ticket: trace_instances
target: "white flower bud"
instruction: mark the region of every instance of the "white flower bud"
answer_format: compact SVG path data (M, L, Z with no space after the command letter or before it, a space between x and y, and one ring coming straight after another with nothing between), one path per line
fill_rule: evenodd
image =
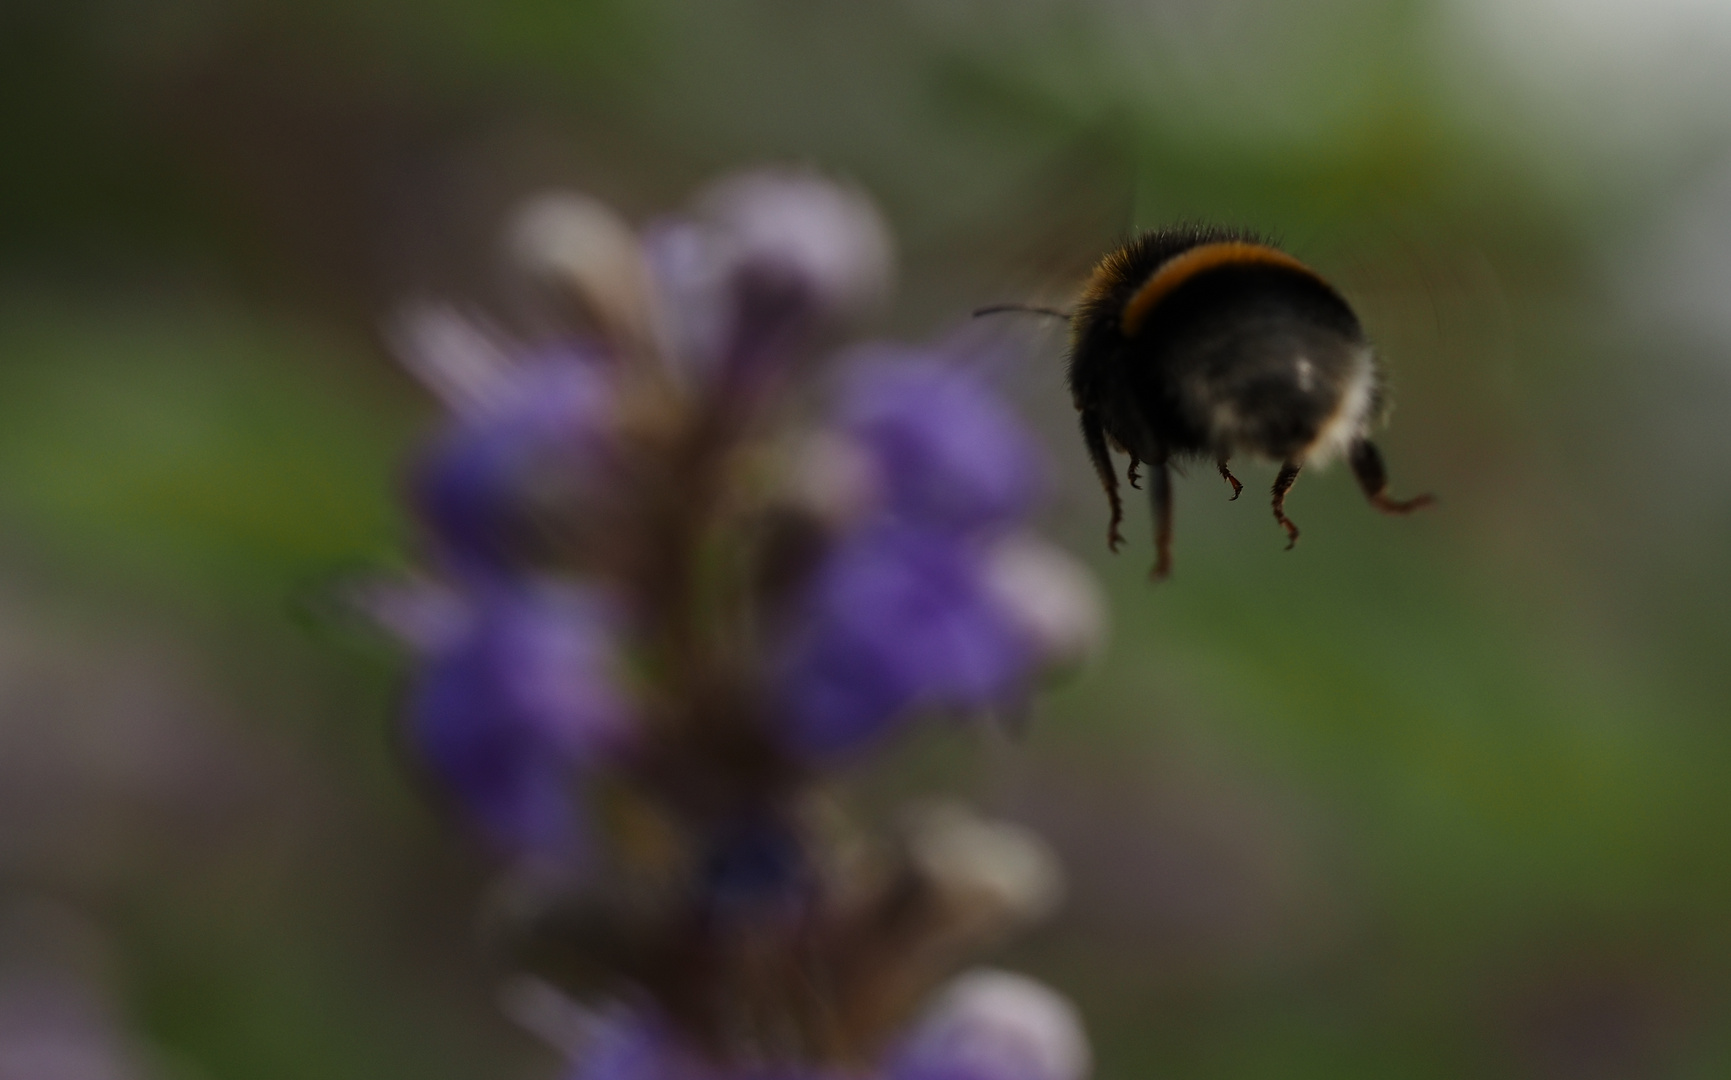
M654 285L644 253L633 230L614 210L593 198L572 192L543 194L522 206L508 230L507 243L512 257L530 272L546 276L569 290L609 340L638 352L652 347L655 312Z
M788 494L793 501L832 529L840 530L861 519L881 502L883 485L877 460L869 449L856 440L832 431L819 431L809 435L799 442L791 454Z
M1062 668L1077 666L1098 653L1104 643L1106 606L1098 585L1087 568L1064 551L1029 534L1020 533L999 542L988 554L986 573L988 587L1032 639L1047 667Z
M1058 859L1047 843L1033 831L1012 823L986 819L959 802L941 801L925 805L910 814L909 853L924 877L957 902L979 909L980 919L1005 929L1038 921L1053 912L1062 902L1064 882Z
M891 1080L1085 1080L1091 1069L1091 1052L1077 1010L1063 997L1031 978L999 970L978 968L951 981L922 1020L890 1069Z

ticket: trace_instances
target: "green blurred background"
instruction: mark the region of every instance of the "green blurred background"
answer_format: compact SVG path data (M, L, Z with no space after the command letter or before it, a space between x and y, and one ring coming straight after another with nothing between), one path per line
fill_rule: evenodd
M101 1047L116 1077L421 1079L555 1076L557 1059L502 1017L474 921L486 882L417 794L389 738L400 663L378 644L331 629L317 598L341 574L402 561L408 530L394 502L402 457L437 412L386 356L379 325L404 298L448 295L511 318L513 291L494 237L515 200L552 186L583 188L643 221L721 171L764 161L809 161L872 190L899 234L903 284L881 333L929 336L989 300L1063 301L1088 262L1126 228L1190 217L1258 226L1337 279L1357 303L1391 367L1400 406L1384 444L1398 493L1437 492L1441 505L1407 521L1373 515L1342 470L1306 477L1288 503L1306 538L1287 554L1260 498L1229 504L1212 474L1179 483L1176 578L1148 587L1146 544L1105 555L1103 504L1074 435L1053 331L1030 327L1031 359L1010 381L1061 463L1049 529L1099 568L1113 601L1113 644L1097 668L1045 698L1023 739L935 738L909 748L875 782L886 794L960 789L1044 831L1072 872L1066 914L998 959L1049 978L1084 1006L1103 1078L1716 1077L1731 1075L1731 683L1726 627L1731 571L1731 7L1708 0L1574 4L1556 0L898 0L493 0L3 0L0 4L0 1075L45 1028L26 1009L52 999L66 1041Z

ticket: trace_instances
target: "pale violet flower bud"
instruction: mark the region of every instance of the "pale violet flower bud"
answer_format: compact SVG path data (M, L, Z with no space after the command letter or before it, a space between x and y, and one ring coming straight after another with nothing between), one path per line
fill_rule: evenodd
M1097 654L1104 644L1106 612L1103 594L1089 570L1066 552L1027 533L1016 532L997 543L987 552L985 570L988 589L1035 644L1036 651L1047 668L1075 668Z
M150 1068L149 1054L131 1037L105 978L113 962L103 934L73 911L15 884L0 899L0 1080L143 1080L160 1074Z
M568 1074L568 1080L680 1080L689 1076L693 1080L708 1080L715 1070L701 1070L659 1017L621 1007L614 1007L601 1014L591 1031L574 1068Z
M353 610L404 644L423 654L431 654L444 650L468 632L470 615L467 602L460 593L428 579L411 578L406 580L367 580L344 589L344 599Z
M685 218L669 218L649 224L643 238L644 250L662 302L662 334L674 373L700 385L711 376L726 350L728 338L733 329L735 304L726 287L726 269L711 229Z
M0 981L0 1080L142 1080L149 1075L145 1061L94 987L65 972L26 973L9 971Z
M881 302L889 292L893 270L893 254L888 232L872 201L858 191L811 174L790 170L768 170L741 174L721 180L700 199L700 214L720 230L733 266L768 268L785 273L802 285L821 315L843 319L856 317Z
M1084 1080L1091 1070L1091 1054L1078 1012L1067 1000L1035 980L1000 970L978 969L955 979L942 993L894 1057L887 1072L890 1080Z
M551 983L531 975L520 974L508 978L499 988L496 999L500 1011L520 1027L572 1060L578 1060L588 1049L602 1029L604 1014L580 1004Z
M806 173L780 170L739 174L714 185L698 201L694 215L655 223L646 232L642 246L662 304L663 333L675 372L693 384L749 394L796 367L827 334L880 303L888 295L893 261L887 231L869 200L857 192Z

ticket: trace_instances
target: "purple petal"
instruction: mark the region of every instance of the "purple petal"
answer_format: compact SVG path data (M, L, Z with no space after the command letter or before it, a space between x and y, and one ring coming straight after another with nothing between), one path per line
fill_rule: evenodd
M941 532L886 525L845 540L817 570L781 667L781 698L788 736L799 750L821 754L839 752L873 739L913 707L977 708L1004 703L1020 686L1032 656L1027 639L986 588L974 547Z
M687 1055L681 1053L663 1025L642 1014L617 1008L599 1020L589 1045L568 1080L704 1080Z
M573 770L619 750L632 736L629 706L613 680L613 648L607 608L593 597L571 589L546 589L535 592L493 592L475 601L466 632L426 661L411 701L411 737L435 773L487 835L509 850L552 852L568 846L574 836L575 814L568 791Z
M849 433L870 447L878 459L890 511L908 520L954 529L977 529L1006 525L1027 514L1038 494L1044 469L1037 446L1017 416L974 374L916 352L877 357L854 370L844 384L840 422Z
M484 408L458 420L430 449L412 478L415 502L447 561L459 573L492 577L512 563L514 543L523 529L522 514L526 491L549 474L559 487L580 493L597 490L604 482L608 464L611 388L596 365L572 354L556 354L516 368Z

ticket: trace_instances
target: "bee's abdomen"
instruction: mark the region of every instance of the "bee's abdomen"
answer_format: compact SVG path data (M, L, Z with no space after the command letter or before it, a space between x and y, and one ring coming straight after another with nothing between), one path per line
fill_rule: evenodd
M1175 450L1220 455L1248 452L1283 461L1303 458L1343 423L1361 428L1363 416L1343 416L1343 409L1366 410L1375 376L1374 362L1351 309L1325 283L1297 264L1266 260L1241 264L1219 263L1173 286L1144 312L1131 345L1143 361L1136 365L1145 396L1162 398Z
M1369 351L1307 325L1278 320L1255 320L1237 324L1228 333L1196 339L1188 362L1175 375L1181 406L1194 428L1204 432L1208 449L1221 453L1247 451L1283 461L1302 456L1337 415L1353 384L1369 374Z

